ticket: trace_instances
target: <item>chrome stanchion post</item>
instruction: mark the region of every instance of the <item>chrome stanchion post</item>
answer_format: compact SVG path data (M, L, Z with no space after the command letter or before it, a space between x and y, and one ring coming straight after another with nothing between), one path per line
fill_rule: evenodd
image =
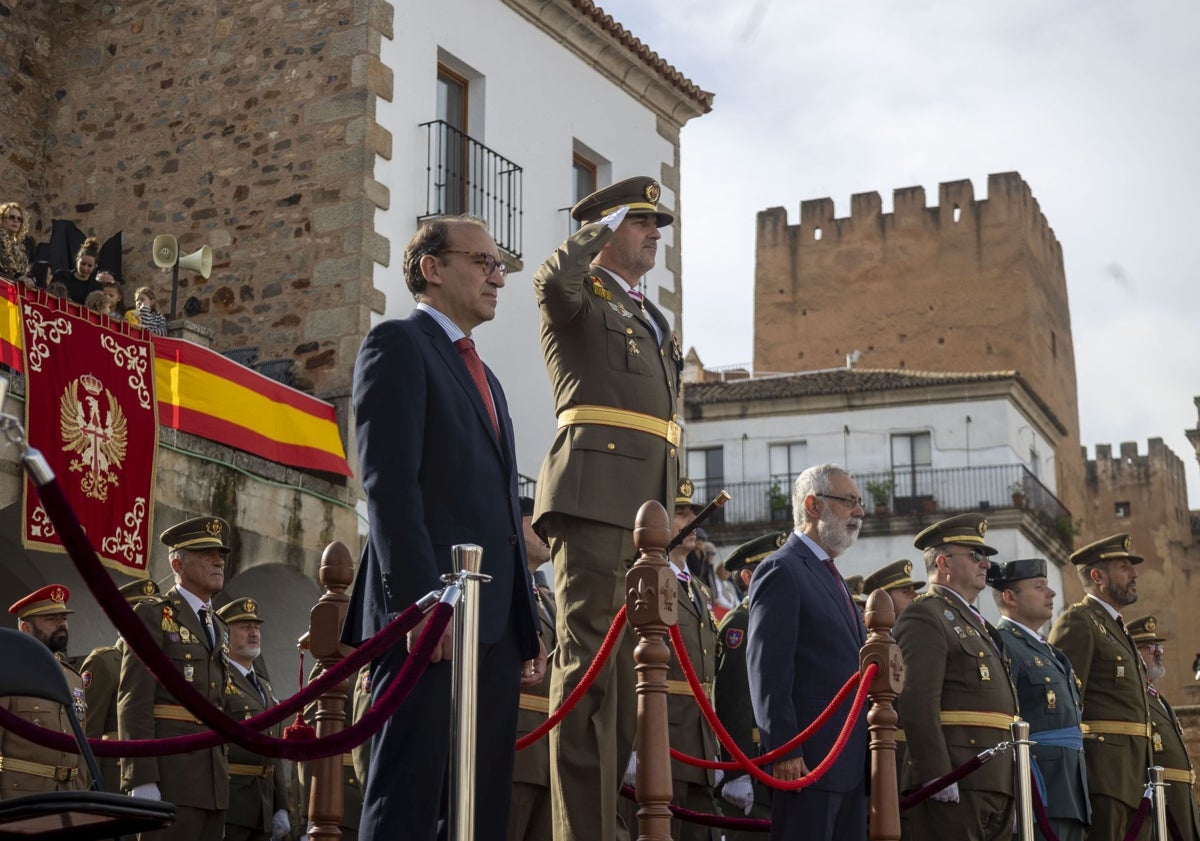
M455 841L473 841L475 834L474 826L477 684L479 584L491 578L480 574L482 547L471 543L451 546L452 563L458 586L462 588L462 597L453 617L454 667L452 680L451 771L452 796L450 814L450 840Z
M1016 772L1017 782L1018 836L1021 841L1034 841L1034 820L1032 804L1031 769L1029 730L1029 724L1024 721L1016 721L1010 726L1016 751Z
M1152 790L1152 806L1155 823L1155 838L1159 841L1169 841L1167 825L1167 810L1165 798L1166 783L1164 766L1155 765L1148 768L1149 784Z

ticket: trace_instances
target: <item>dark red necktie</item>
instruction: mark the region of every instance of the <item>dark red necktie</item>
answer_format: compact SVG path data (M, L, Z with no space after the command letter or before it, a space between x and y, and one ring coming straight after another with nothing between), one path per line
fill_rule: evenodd
M825 559L824 563L826 567L835 580L835 585L842 594L849 610L853 618L857 620L858 612L850 598L842 577L836 567L835 562L831 559Z
M475 348L473 341L468 337L463 337L454 343L471 375L487 410L498 440L500 436L496 411L482 362Z

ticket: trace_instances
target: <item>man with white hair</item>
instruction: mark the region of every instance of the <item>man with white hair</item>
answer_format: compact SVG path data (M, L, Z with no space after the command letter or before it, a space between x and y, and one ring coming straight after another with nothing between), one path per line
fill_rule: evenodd
M751 699L765 752L784 745L819 716L844 683L859 667L859 651L865 640L865 627L834 561L856 541L864 512L858 486L847 471L831 463L807 468L794 482L792 501L795 528L782 547L761 562L750 583L747 664ZM771 839L865 839L867 824L865 786L867 731L865 713L854 724L842 754L825 775L810 787L794 792L774 791L771 810ZM842 726L837 716L773 765L773 776L788 782L806 776L829 752Z

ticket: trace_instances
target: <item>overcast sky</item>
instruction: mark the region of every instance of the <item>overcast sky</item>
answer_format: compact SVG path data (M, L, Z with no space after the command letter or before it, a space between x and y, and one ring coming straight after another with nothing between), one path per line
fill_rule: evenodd
M1091 457L1096 444L1136 441L1145 455L1148 437L1162 437L1185 464L1192 508L1200 507L1200 469L1183 430L1198 427L1194 397L1200 394L1200 292L1196 284L1200 223L1195 207L1200 190L1200 49L1200 4L1192 0L1004 0L886 0L818 4L804 0L596 0L603 9L699 86L716 94L713 112L690 122L681 135L685 344L695 347L707 366L751 361L755 214L782 205L796 225L801 200L831 197L839 219L848 216L851 194L877 190L888 213L893 189L921 184L932 207L939 182L971 179L977 199L987 198L987 174L1016 171L1027 181L1063 248L1075 344L1082 440Z

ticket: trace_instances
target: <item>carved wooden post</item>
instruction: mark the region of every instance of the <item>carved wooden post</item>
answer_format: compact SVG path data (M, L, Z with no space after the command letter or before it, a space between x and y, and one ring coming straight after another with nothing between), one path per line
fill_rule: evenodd
M353 580L353 561L347 545L335 540L325 548L318 577L325 591L311 611L308 638L309 650L323 671L331 669L353 649L340 643L339 639L349 600L346 592ZM344 811L344 801L342 756L336 755L312 761L308 815L310 839L341 839L340 825ZM317 737L325 737L342 731L345 725L348 682L342 681L332 687L318 699L315 720Z
M870 707L867 717L870 732L871 786L869 821L869 841L899 841L900 827L895 735L898 716L893 703L904 685L904 665L900 648L890 634L897 616L890 595L880 589L873 592L868 599L865 614L865 623L869 633L860 655L860 672L873 663L879 667L869 689Z
M665 549L671 536L667 512L659 502L651 500L641 505L635 522L634 541L640 556L627 574L627 617L640 639L634 651L638 698L636 748L637 758L636 785L639 802L638 817L639 841L670 841L670 803L672 792L667 702L667 670L671 653L667 643L669 628L677 623L677 580L667 561Z

